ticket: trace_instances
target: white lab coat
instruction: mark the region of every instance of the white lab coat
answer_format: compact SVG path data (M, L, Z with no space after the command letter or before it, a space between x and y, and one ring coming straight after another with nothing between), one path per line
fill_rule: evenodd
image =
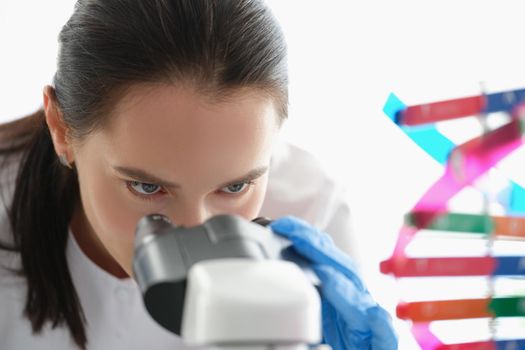
M128 350L179 350L186 349L180 338L159 327L149 316L143 305L141 295L137 285L132 279L118 279L99 268L84 254L70 233L66 249L67 262L88 323L87 327L88 349L93 350L123 349ZM288 144L281 144L276 149L272 158L267 195L260 215L276 218L284 215L293 214L330 233L338 245L344 250L351 253L349 210L340 188L320 169L319 165L312 156L296 147ZM47 324L42 333L36 335L32 334L30 323L23 316L26 293L25 280L0 268L0 349L5 350L38 349L49 350L76 349L65 326L53 329ZM2 168L0 180L0 188L12 190L17 163ZM0 251L0 265L17 266L19 262L18 255ZM6 240L9 230L3 210L0 216L0 238Z

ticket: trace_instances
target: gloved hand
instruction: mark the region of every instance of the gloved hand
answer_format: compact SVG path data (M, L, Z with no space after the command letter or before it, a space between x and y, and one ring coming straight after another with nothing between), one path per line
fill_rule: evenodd
M303 221L290 215L273 221L269 226L275 232L289 239L297 252L311 262L313 269L321 282L321 290L323 329L323 342L330 345L335 350L392 350L397 349L397 336L392 326L390 315L374 301L358 275L356 267L350 258L335 246L330 236L322 232Z

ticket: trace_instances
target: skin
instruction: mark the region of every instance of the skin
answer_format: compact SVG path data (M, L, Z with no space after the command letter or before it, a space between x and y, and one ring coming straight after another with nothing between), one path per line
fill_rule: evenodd
M266 94L254 89L238 89L221 101L205 96L190 86L155 85L132 85L123 97L116 102L109 116L110 122L99 130L93 132L81 141L72 139L64 122L51 87L44 88L44 110L57 155L64 154L78 172L81 200L74 212L70 227L80 247L92 261L114 276L125 278L132 275L133 242L136 223L142 217L151 213L162 213L178 225L187 226L198 225L214 215L227 213L239 215L250 220L256 217L262 205L267 185L267 177L272 147L278 134L280 118L272 101ZM138 169L155 177L151 179L122 169L123 167ZM173 187L160 186L160 180L172 183Z

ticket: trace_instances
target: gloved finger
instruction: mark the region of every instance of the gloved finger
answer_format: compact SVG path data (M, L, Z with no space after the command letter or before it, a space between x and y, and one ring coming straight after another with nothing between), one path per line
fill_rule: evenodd
M378 305L377 308L369 309L369 322L371 330L374 335L372 339L372 350L397 350L398 346L398 337L393 327L391 317L388 312Z
M313 268L321 281L321 293L324 299L330 303L337 312L339 325L343 320L346 328L347 329L340 331L342 338L346 339L346 342L356 345L360 344L358 348L360 348L366 344L371 344L371 350L392 350L397 349L397 336L393 328L390 315L380 306L376 303L368 292L364 292L358 289L352 281L347 279L344 275L330 266L314 265Z
M333 350L356 350L365 349L369 350L371 348L370 341L370 332L367 331L366 334L357 331L353 332L349 332L345 321L341 319L334 307L325 299L323 297L322 302L323 326L323 344L329 344Z
M289 239L293 244L294 249L300 254L311 261L316 264L332 266L343 273L346 277L353 281L358 289L365 291L366 289L357 272L357 268L351 258L336 247L329 235L319 230L301 219L291 216L286 216L273 221L269 226L273 231Z
M366 333L370 328L368 323L367 314L368 309L377 305L368 292L364 292L355 285L352 280L348 280L344 275L330 266L322 265L314 265L313 269L321 281L321 294L338 312L338 313L352 330Z

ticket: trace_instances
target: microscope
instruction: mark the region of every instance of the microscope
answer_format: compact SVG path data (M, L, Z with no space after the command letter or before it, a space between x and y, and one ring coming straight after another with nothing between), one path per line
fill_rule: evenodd
M315 287L320 282L303 259L291 247L291 242L275 234L267 226L271 221L262 217L250 222L236 215L220 215L211 218L201 225L193 227L179 227L161 214L152 214L144 217L137 223L133 263L134 276L141 290L145 307L153 319L166 329L182 337L189 346L218 350L298 350L330 348L319 344L321 340L321 311L319 295Z

